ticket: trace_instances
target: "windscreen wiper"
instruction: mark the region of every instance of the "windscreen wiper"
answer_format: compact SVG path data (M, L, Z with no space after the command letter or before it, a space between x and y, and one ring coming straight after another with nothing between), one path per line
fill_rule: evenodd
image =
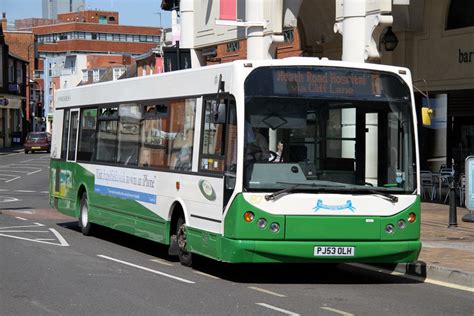
M298 183L290 186L286 188L264 196L267 201L275 200L277 197L281 195L295 190L295 189L302 188L317 188L318 190L325 191L336 191L338 190L333 188L340 188L345 186L330 186L318 185L314 183L310 184L302 184ZM292 183L278 182L276 183L283 184L290 184Z
M312 183L314 184L295 184L279 191L269 194L265 195L265 200L269 201L274 200L279 196L286 193L293 191L299 188L317 188L318 191L339 193L344 192L360 192L358 193L367 192L381 196L387 199L393 203L398 203L398 197L386 192L383 192L372 189L360 188L350 188L343 186L325 186L319 185ZM281 182L276 183L286 184L287 183Z

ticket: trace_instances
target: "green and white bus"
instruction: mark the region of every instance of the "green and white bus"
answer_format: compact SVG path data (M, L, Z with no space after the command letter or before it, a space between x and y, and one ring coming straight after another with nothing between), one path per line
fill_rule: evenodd
M78 218L81 231L87 235L97 224L169 245L169 254L178 255L182 264L191 265L193 253L230 263L293 262L411 262L416 260L420 251L420 185L415 106L410 71L404 68L372 64L359 64L313 58L290 58L281 60L237 61L231 63L102 83L61 90L56 93L50 172L50 203L62 213Z

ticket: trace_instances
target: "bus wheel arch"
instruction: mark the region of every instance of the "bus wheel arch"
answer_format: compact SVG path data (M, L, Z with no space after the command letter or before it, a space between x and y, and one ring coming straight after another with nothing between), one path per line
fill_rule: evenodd
M192 266L192 254L185 250L186 246L186 218L184 208L180 202L174 202L171 209L170 226L170 244L168 253L171 255L177 255L182 265L187 266Z

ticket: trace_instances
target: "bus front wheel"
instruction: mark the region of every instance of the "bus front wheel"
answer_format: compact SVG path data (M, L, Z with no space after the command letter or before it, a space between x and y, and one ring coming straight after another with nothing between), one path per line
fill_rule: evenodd
M181 264L185 266L190 267L192 264L192 255L191 253L186 251L186 246L187 242L186 237L186 228L184 218L180 217L177 222L176 229L176 235L178 246L178 256Z
M88 208L89 210L88 203L87 194L84 192L81 197L80 206L79 222L79 226L83 235L87 236L91 234L91 231L92 227L90 222L89 221Z

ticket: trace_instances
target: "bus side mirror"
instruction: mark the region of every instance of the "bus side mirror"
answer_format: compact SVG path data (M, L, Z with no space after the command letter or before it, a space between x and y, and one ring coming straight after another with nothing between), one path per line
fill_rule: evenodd
M430 126L431 124L431 115L433 114L433 110L430 108L426 107L422 107L422 124L425 126Z

